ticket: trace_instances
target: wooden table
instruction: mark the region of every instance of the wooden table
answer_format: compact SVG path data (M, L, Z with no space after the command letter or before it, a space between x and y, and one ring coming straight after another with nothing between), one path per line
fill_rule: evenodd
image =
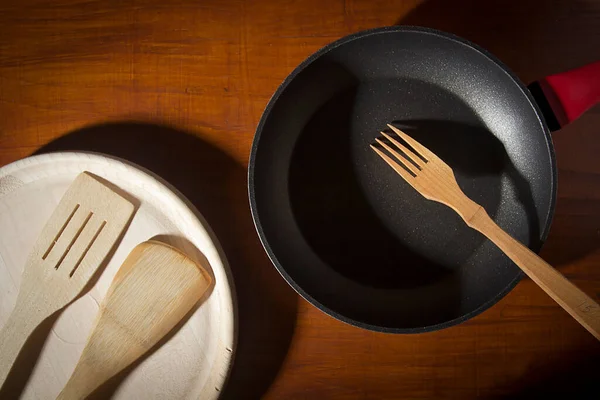
M246 167L254 130L268 99L287 74L311 53L339 37L366 28L395 24L423 25L451 31L484 46L507 63L525 81L590 62L600 57L600 1L569 1L521 0L516 2L461 0L400 1L378 0L235 1L231 0L178 1L6 0L0 4L0 166L39 151L78 149L100 151L123 157L154 170L175 185L202 211L220 239L236 276L240 316L239 352L224 398L317 399L358 399L519 395L588 389L597 395L600 345L528 279L495 306L467 323L441 331L416 335L387 335L354 328L329 317L299 298L277 273L265 255L252 225L246 193ZM600 111L598 107L554 136L559 174L558 201L552 231L541 255L581 288L597 299L600 287Z

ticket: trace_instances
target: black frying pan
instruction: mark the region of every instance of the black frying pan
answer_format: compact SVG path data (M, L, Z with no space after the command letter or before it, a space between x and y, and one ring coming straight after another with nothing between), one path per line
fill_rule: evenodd
M469 197L481 205L505 231L538 252L549 230L556 196L556 168L548 124L555 128L573 116L568 106L556 113L556 97L543 101L550 85L546 82L527 89L506 67L483 49L455 36L423 28L393 27L362 32L336 41L311 56L290 74L271 99L257 128L249 165L249 193L253 216L263 244L275 266L294 289L318 308L341 320L364 328L389 332L420 332L443 328L465 320L485 310L509 292L521 278L521 272L500 250L469 227L448 207L423 199L368 147L388 122L393 122L438 155L453 168L460 186ZM542 100L539 108L530 90Z

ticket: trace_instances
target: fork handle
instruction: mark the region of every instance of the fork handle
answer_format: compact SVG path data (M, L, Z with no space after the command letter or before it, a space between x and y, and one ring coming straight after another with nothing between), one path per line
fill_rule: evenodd
M495 244L541 288L575 319L600 341L600 306L591 298L573 284L535 253L505 232L489 217L485 210L481 207L466 224L479 231Z
M14 309L0 332L0 388L4 385L6 378L9 374L15 361L28 338L35 329L45 318L44 313L34 306L30 308L18 301Z

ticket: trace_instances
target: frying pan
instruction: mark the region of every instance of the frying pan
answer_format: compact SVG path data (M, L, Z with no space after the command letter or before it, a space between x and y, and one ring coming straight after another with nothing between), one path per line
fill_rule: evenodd
M249 164L249 194L252 213L259 236L275 267L296 291L319 309L345 322L371 330L400 333L423 332L451 326L472 317L494 304L515 286L523 274L504 254L477 232L468 228L452 210L438 203L427 201L408 185L368 147L391 120L435 153L454 169L459 185L470 198L482 205L499 226L535 251L539 251L550 226L555 203L557 174L550 132L573 119L598 100L600 63L544 79L527 88L499 60L473 43L446 33L418 27L390 27L361 32L336 41L309 57L288 76L269 102L257 128ZM596 75L595 88L584 82Z

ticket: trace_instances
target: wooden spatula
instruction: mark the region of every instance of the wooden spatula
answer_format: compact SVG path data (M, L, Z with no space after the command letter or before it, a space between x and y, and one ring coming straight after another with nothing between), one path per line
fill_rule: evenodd
M128 201L89 174L84 172L77 177L64 195L40 234L30 254L24 270L15 308L0 333L0 387L3 383L27 338L38 325L49 316L67 305L79 295L119 238L131 218L135 207Z
M204 269L178 250L161 242L147 241L135 247L117 273L100 308L95 327L89 338L74 372L58 398L71 400L84 398L107 380L125 368L149 350L162 338L188 313L204 294L211 284L211 278Z

